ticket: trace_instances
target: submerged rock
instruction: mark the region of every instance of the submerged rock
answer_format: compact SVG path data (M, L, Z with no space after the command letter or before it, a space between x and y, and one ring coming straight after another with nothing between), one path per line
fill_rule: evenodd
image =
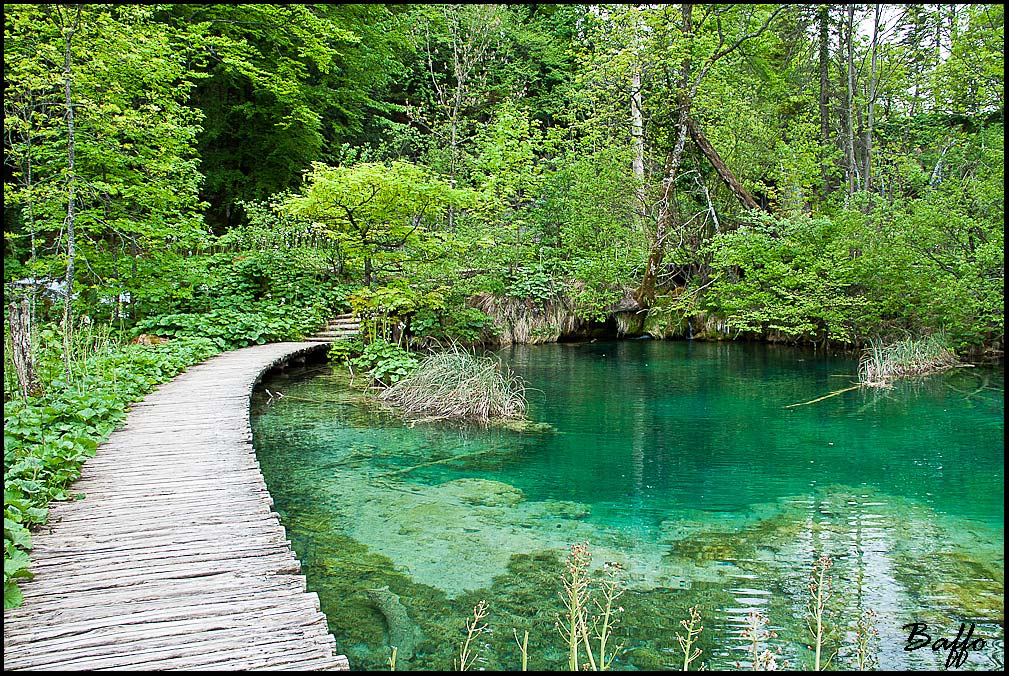
M439 491L454 497L467 504L495 507L503 506L508 507L514 507L524 500L524 495L521 490L505 483L491 480L475 478L466 478L446 482L437 487Z
M591 511L590 507L582 503L560 500L550 500L542 503L545 514L550 516L571 519L582 519L590 515Z

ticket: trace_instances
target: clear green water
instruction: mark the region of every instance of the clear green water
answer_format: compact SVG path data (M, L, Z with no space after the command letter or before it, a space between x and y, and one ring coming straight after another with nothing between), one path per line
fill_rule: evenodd
M553 432L531 434L430 424L409 428L347 387L347 378L325 367L291 372L263 383L279 399L259 390L253 400L253 428L262 470L312 589L318 592L339 648L357 669L386 669L390 643L399 643L398 669L452 669L466 617L479 599L489 601L491 632L480 639L486 669L519 669L519 655L511 628L530 632L530 669L566 669L565 645L554 627L568 545L588 541L594 563L620 561L628 584L615 637L624 645L614 668L661 669L682 663L675 635L690 606L700 605L704 626L699 664L722 669L749 663L740 629L749 610L762 610L779 636L768 641L794 669L810 662L805 624L809 567L821 553L832 556L835 664L847 667L851 622L867 607L879 615L881 669L940 669L948 654L927 649L905 652L907 622L926 622L933 638L956 636L960 622L974 622L987 647L970 652L963 669L996 669L1004 663L1004 375L1002 369L960 369L886 390L852 390L807 406L785 409L851 385L856 369L855 359L776 346L679 342L624 342L513 347L498 354L528 382L531 418L553 425Z

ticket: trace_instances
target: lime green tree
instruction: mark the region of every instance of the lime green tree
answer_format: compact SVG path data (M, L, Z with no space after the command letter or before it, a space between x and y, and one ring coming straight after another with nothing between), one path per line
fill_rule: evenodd
M370 287L380 275L403 271L405 265L439 257L451 246L449 235L438 230L438 223L450 206L461 207L469 202L467 193L453 188L424 168L405 161L386 163L364 163L349 167L334 167L316 162L307 174L300 194L290 197L283 208L287 213L305 218L317 224L349 263L360 264L364 283Z

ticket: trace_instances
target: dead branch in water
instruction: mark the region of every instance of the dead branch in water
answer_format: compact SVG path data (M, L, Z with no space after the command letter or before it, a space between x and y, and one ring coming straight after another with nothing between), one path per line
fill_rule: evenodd
M862 386L857 384L852 386L834 391L821 397L808 401L800 403L797 403L785 406L785 408L790 408L812 404L826 399L851 390L861 387Z

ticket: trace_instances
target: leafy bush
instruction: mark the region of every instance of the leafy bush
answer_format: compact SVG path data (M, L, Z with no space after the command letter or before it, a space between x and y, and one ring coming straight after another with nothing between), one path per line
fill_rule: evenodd
M344 340L338 340L331 343L328 352L329 361L346 361L361 354L364 349L364 344L362 340L358 338Z
M202 314L173 314L156 316L138 322L134 329L134 334L149 333L164 336L201 336L210 338L222 349L232 349L271 342L299 339L321 327L324 322L324 313L319 307L299 308L287 306L263 305L254 310L218 309Z
M557 295L551 275L540 265L524 266L519 269L515 278L505 287L505 295L520 299L528 299L542 307L549 301L556 299Z
M493 319L477 308L452 306L439 313L425 307L419 310L410 318L409 328L415 337L422 338L430 338L439 342L444 341L468 343L475 343L480 341L483 334L499 330L494 325Z
M380 340L376 340L367 345L360 355L350 360L351 365L359 372L366 373L374 381L383 386L388 386L394 384L414 371L419 363L416 357L398 345Z
M26 399L14 397L4 404L4 608L21 605L21 593L17 585L18 579L30 579L28 552L31 548L30 528L46 522L49 501L70 499L69 485L79 477L82 464L126 417L127 404L141 399L159 383L167 381L188 366L208 358L219 351L217 344L208 338L186 337L151 346L131 345L111 348L104 353L91 356L75 379L69 380L61 375L46 382L43 395Z

